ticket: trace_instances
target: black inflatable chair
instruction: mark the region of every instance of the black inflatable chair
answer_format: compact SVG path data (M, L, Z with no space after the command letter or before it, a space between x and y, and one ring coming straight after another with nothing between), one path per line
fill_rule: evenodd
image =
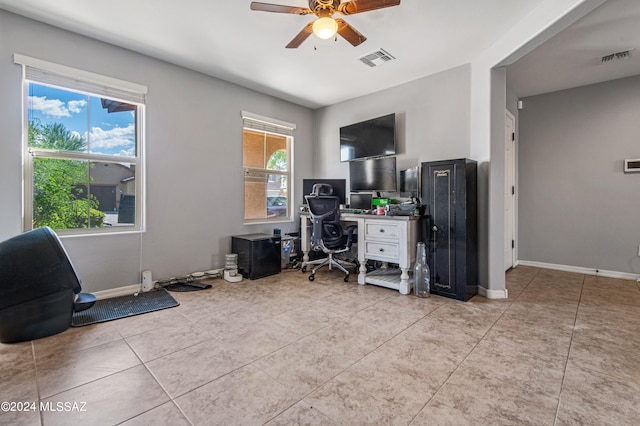
M33 340L62 332L70 328L73 312L90 308L95 302L95 296L81 292L81 282L64 248L56 234L48 226L22 234L0 243L0 342L9 343Z
M316 184L313 188L312 194L304 196L308 205L313 227L311 241L311 250L324 252L328 257L307 262L303 268L302 272L306 272L308 266L315 266L308 277L309 281L314 281L316 271L327 264L331 270L334 266L345 273L344 282L349 281L348 267L357 267L354 263L334 258L335 255L350 251L355 235L356 225L351 225L343 228L340 222L339 197L332 195L332 186L325 184Z

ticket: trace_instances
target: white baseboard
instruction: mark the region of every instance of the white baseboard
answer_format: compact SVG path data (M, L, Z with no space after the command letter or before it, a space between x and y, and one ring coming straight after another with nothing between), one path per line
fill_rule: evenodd
M95 296L97 300L111 298L120 296L131 295L142 291L142 287L141 284L132 285L105 290L90 293Z
M507 299L508 297L508 290L506 289L494 290L485 288L481 286L478 286L478 294L489 299Z
M614 271L581 267L565 265L554 264L534 261L518 260L519 265L535 267L576 273L587 275L600 276L604 277L631 280L635 281L640 279L640 275L636 274Z

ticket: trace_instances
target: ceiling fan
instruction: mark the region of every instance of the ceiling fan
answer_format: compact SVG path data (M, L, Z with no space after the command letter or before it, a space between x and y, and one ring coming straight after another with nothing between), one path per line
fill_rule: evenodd
M402 0L352 0L344 2L340 0L309 0L309 7L306 8L257 2L251 2L250 10L303 15L315 14L318 18L316 21L308 23L291 41L285 48L297 48L313 33L320 38L329 39L337 33L351 44L357 46L365 41L366 37L342 19L334 19L333 15L337 12L343 15L349 15L399 5Z

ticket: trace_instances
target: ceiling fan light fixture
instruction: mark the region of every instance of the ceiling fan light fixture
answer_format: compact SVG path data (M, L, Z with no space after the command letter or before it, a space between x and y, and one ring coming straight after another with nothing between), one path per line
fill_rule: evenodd
M316 36L322 39L329 39L334 36L337 32L338 28L338 23L333 19L329 17L322 17L313 22L313 31Z

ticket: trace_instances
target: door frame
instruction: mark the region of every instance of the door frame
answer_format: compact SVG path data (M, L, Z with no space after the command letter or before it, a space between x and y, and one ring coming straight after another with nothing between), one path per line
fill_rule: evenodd
M508 110L505 110L505 137L507 138L508 121L512 121L513 125L512 129L513 135L511 151L511 159L507 158L508 153L505 147L505 181L506 185L510 185L514 188L513 195L511 198L511 221L512 227L511 232L513 241L517 242L517 199L518 195L517 180L517 143L518 139L517 124L515 116ZM517 244L514 245L511 251L511 264L510 269L517 266ZM510 174L507 169L511 163L512 169ZM510 175L511 179L510 183L506 181ZM505 217L505 223L507 220L506 215ZM506 214L506 206L505 207L505 216Z

